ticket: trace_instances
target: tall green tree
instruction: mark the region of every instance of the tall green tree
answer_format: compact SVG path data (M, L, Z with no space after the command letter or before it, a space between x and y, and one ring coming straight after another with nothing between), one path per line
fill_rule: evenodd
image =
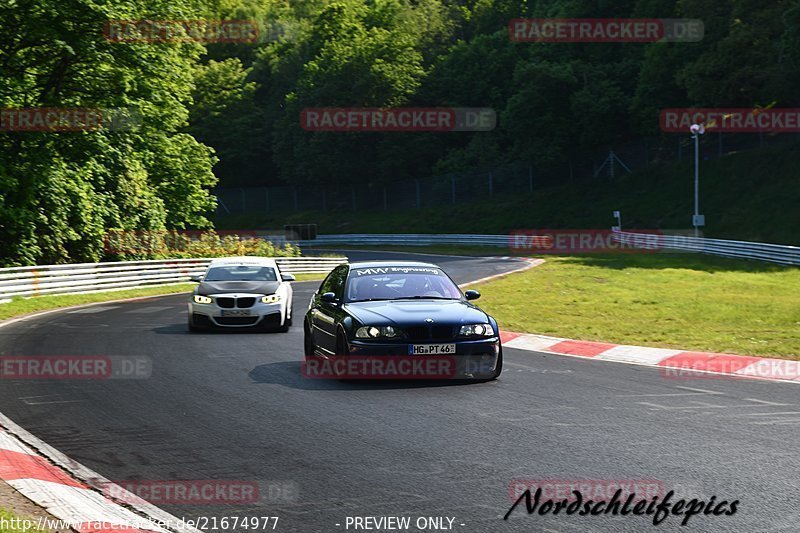
M107 41L102 31L108 19L193 19L208 15L207 6L191 0L157 0L129 3L105 0L7 0L0 9L0 108L58 108L125 109L140 117L138 125L127 131L108 130L57 132L6 131L0 135L0 262L11 265L96 260L103 256L103 235L107 228L146 229L204 227L210 224L205 215L215 204L207 189L216 181L211 169L215 158L209 149L181 131L186 125L192 97L194 67L204 50L197 43L120 43Z

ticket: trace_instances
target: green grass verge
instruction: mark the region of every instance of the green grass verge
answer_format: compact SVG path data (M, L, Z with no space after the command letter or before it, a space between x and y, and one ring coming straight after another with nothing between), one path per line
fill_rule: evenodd
M639 254L615 255L548 257L544 264L527 271L473 286L484 294L478 304L494 316L505 330L535 333L576 339L681 349L800 359L800 269L695 255Z
M25 522L19 522L26 519L18 517L14 514L3 509L0 509L0 533L44 533L44 530L35 527L37 521L31 519L32 527L28 528L23 527ZM3 524L11 525L13 524L19 527L3 527Z
M304 281L321 280L325 278L326 274L324 273L299 273L294 275L297 281Z
M25 314L47 310L84 304L130 298L187 292L191 291L195 285L194 283L179 283L181 284L163 285L143 288L129 289L114 291L78 294L53 295L30 298L15 298L11 302L0 304L0 320L6 319Z

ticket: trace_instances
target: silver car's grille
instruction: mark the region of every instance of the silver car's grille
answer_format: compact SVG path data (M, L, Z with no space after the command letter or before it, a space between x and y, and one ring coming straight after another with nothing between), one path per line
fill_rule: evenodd
M236 300L236 307L241 308L249 308L254 305L256 301L256 297L241 297Z
M222 308L233 308L235 304L235 299L232 297L217 297L216 300L217 305Z
M241 297L237 298L231 297L217 297L216 299L217 305L221 308L231 309L232 308L249 308L254 306L256 302L256 297Z

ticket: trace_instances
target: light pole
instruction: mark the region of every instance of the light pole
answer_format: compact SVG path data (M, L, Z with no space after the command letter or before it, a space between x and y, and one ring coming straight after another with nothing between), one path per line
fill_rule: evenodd
M703 124L691 124L690 129L694 142L695 153L694 178L694 214L693 218L694 234L695 237L699 237L699 227L704 226L704 216L699 213L699 137L706 132Z

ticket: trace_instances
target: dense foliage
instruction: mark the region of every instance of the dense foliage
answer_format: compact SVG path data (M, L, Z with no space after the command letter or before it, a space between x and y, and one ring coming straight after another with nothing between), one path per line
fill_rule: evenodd
M110 19L133 19L156 15L165 18L207 15L191 0L157 0L133 3L104 0L5 0L0 7L0 108L52 108L131 109L141 116L141 126L127 131L8 131L0 134L0 261L11 264L50 263L101 259L103 235L108 227L148 229L210 226L203 213L215 205L207 189L217 181L211 170L214 160L211 150L184 131L194 88L193 69L204 49L196 43L173 45L124 44L109 42L103 36L104 22Z
M195 95L202 101L215 99L221 91L231 91L230 105L242 109L252 94L254 127L219 128L213 120L197 120L191 127L200 139L218 149L220 159L237 163L219 174L223 184L236 185L373 183L526 160L540 168L563 165L571 152L659 134L659 110L668 107L792 107L800 105L800 5L797 0L530 0L350 0L290 2L263 0L246 3L237 13L287 28L283 37L251 49L218 49L216 59L231 53L242 62L237 92L225 87ZM494 107L499 125L490 133L342 133L302 131L297 118L302 107L421 106ZM699 42L631 43L546 43L512 42L507 31L510 19L525 18L685 18L703 21L705 37ZM237 113L226 113L230 121L242 120Z
M208 190L215 185L273 185L287 183L310 187L383 182L521 160L543 167L562 164L571 151L658 133L658 111L666 107L800 107L800 3L796 0L351 0L5 0L0 5L0 108L127 108L141 114L141 125L129 131L0 132L0 265L99 260L104 257L103 236L109 229L152 230L211 227L208 218L216 202ZM491 133L340 133L303 131L298 120L303 107L347 107L426 106L493 107L499 123ZM705 24L704 40L694 43L524 43L509 40L507 22L517 17L694 18ZM261 35L257 43L116 43L103 38L103 23L110 19L248 19L257 21Z
M254 234L241 234L226 232L219 234L214 230L184 231L139 231L109 230L104 239L104 251L109 258L121 260L160 259L175 258L201 258L247 256L286 257L296 257L301 255L299 248L288 243L280 246L259 238Z

